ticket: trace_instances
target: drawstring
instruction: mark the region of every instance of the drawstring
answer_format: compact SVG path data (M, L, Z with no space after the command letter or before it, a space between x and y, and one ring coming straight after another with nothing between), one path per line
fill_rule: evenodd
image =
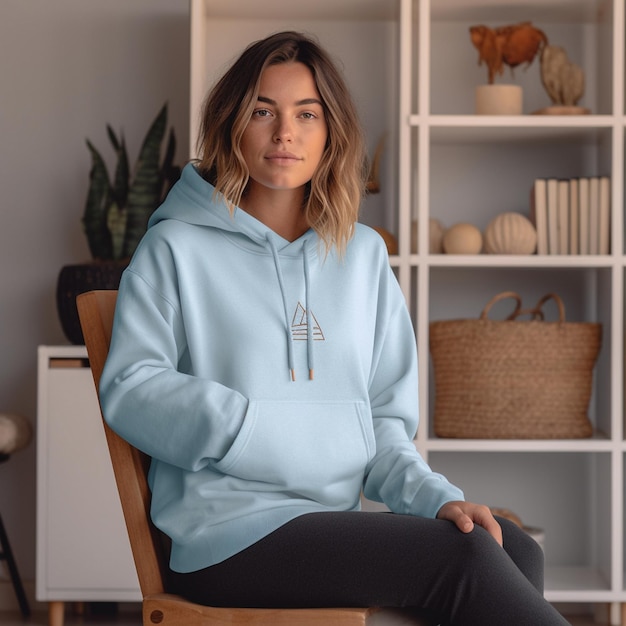
M291 322L289 317L286 294L282 272L277 249L269 233L265 236L272 253L282 300L285 323L288 358L288 365L290 372L291 380L295 382L295 371ZM305 313L307 321L307 360L309 372L309 380L313 380L314 371L313 350L313 330L309 306L310 302L310 280L308 259L305 246L303 246L303 266L305 286Z
M310 306L310 288L309 265L306 244L303 247L303 265L305 285L305 306L307 325L307 361L309 373L309 380L313 380L314 376L313 342L313 334L312 317Z
M278 256L278 251L268 232L266 237L272 253L277 274L278 281L282 298L285 321L287 339L288 361L288 365L290 372L292 381L295 381L295 372L292 341L291 334L291 328L288 311L283 277Z

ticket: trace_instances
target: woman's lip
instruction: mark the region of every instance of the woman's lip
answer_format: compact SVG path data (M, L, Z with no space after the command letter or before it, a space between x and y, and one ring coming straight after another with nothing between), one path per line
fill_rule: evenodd
M299 157L291 153L287 152L274 152L267 154L265 158L271 160L299 160Z

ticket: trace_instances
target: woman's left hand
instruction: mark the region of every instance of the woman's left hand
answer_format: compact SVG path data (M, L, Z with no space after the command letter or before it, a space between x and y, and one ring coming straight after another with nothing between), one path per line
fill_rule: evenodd
M472 531L475 523L480 525L491 534L501 547L503 543L502 534L500 526L487 506L464 501L451 501L443 505L437 513L437 519L443 519L451 521L464 533L468 533Z

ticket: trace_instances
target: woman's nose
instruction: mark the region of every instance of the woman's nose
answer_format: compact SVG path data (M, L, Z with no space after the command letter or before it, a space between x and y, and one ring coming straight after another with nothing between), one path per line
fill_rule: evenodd
M293 129L290 121L284 118L279 118L277 121L275 130L274 135L274 142L291 142L293 139Z

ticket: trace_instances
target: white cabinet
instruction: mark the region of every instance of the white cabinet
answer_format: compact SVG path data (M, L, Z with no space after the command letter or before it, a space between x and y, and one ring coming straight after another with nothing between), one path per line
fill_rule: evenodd
M84 346L53 347L40 346L38 353L37 487L37 535L36 592L37 600L58 603L69 601L141 601L141 596L108 452L92 377Z
M420 355L421 426L415 443L433 467L463 486L468 498L515 510L527 524L544 528L547 570L546 595L553 602L611 603L612 621L617 622L619 604L626 602L624 522L624 331L624 153L626 122L624 99L624 0L320 0L316 2L191 0L191 145L195 145L201 102L210 84L245 45L281 28L310 31L342 62L366 129L370 154L382 136L386 139L381 175L382 193L365 199L361 220L393 231L399 242L399 254L390 257L413 316ZM563 297L569 321L602 321L604 335L590 411L596 434L589 440L472 441L436 438L433 426L434 391L427 347L430 320L478 316L491 297L502 290L517 290L529 306L551 290ZM425 224L434 216L446 226L469 221L482 230L499 212L516 211L528 214L530 189L535 178L602 175L611 176L611 253L604 256L469 256L429 254L427 228L420 229L417 249L410 244L413 221ZM524 109L520 116L475 116L474 87L487 81L487 69L478 65L478 53L470 42L469 27L476 24L499 26L529 21L545 32L552 44L565 46L570 58L585 69L586 91L580 104L592 110L586 116L538 116L530 113L550 104L539 78L538 58L528 69L517 67L512 80L508 67L496 83L513 82L524 87Z

